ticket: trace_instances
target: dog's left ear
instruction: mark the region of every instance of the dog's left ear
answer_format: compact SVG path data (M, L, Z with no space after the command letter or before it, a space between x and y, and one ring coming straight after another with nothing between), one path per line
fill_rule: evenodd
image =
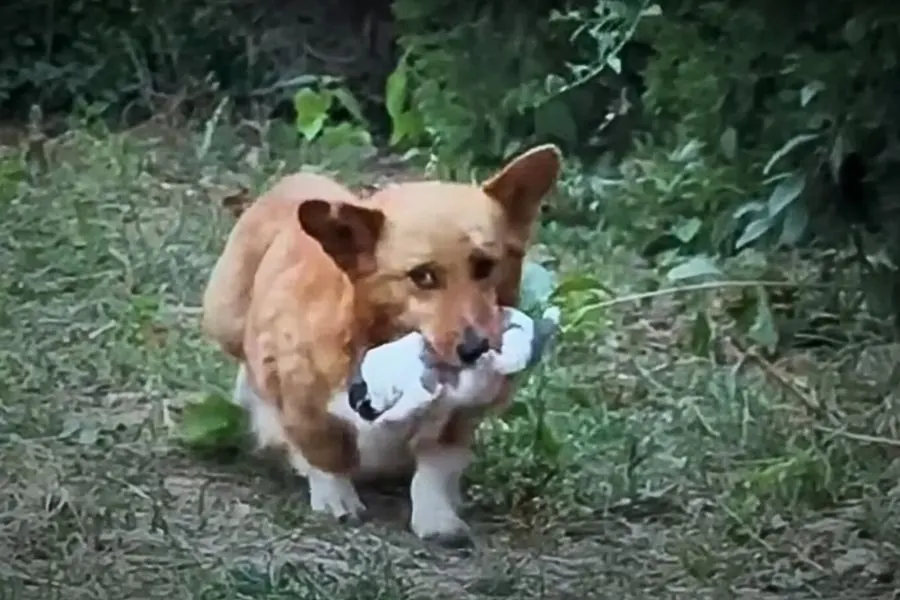
M365 275L376 269L375 258L376 247L383 230L385 219L382 211L343 202L331 202L324 200L306 200L299 205L297 214L301 226L308 234L319 242L326 253L332 257L338 266L352 277Z
M542 201L557 180L561 166L561 150L553 144L545 144L526 151L510 161L496 174L482 184L483 191L497 201L502 207L510 225L522 240L525 244L530 236L531 226L537 219Z

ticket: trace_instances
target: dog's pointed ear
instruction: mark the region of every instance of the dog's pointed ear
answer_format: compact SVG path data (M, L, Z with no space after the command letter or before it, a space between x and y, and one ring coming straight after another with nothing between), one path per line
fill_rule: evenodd
M377 244L381 236L385 221L384 214L379 210L342 202L334 202L314 199L302 202L298 207L298 219L303 230L319 242L326 253L330 255L340 268L352 276L361 276L369 273L375 269L375 255Z
M523 244L530 236L531 226L537 219L542 201L557 181L561 167L561 150L554 144L545 144L527 150L507 163L500 171L482 184L483 191L501 205L510 225L522 238Z

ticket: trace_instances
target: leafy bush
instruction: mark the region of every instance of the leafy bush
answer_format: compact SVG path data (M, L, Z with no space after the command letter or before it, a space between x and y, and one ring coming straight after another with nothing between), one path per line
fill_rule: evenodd
M899 293L900 236L896 236L896 167L900 129L894 110L898 10L886 4L852 5L846 0L826 7L809 1L790 6L759 2L735 6L719 2L627 0L574 0L562 8L551 2L465 4L448 0L392 1L397 53L367 33L386 4L360 9L355 3L332 1L313 10L296 4L276 7L234 0L190 5L79 1L66 6L21 4L3 8L7 33L0 42L0 106L22 113L35 101L50 109L78 100L103 113L109 107L129 114L209 103L212 89L222 89L239 104L283 102L296 114L301 146L316 138L328 149L361 143L371 151L383 118L390 122L389 145L396 149L427 148L431 166L447 176L465 177L471 167L491 166L536 141L555 141L571 156L563 183L564 197L548 214L550 221L605 227L667 268L696 256L727 257L756 246L766 251L827 246L836 251L821 265L825 276L844 263L855 263L872 307L891 307Z
M126 113L130 120L145 118L155 110L192 107L215 102L214 93L223 92L243 104L289 104L295 91L322 75L339 76L362 86L369 77L381 78L391 59L361 30L386 3L376 3L361 11L340 0L307 6L302 3L263 3L240 0L208 0L198 3L162 3L139 0L105 2L78 0L70 3L17 3L0 9L0 111L23 115L33 102L42 105L45 111L67 110L75 103L90 105L97 112Z
M900 92L893 83L900 12L888 4L867 5L803 3L789 6L760 2L735 6L721 2L584 0L570 3L561 12L541 2L513 6L498 2L466 8L444 0L426 3L396 0L394 6L404 55L386 88L396 144L427 141L436 164L494 162L537 140L558 142L581 163L564 180L566 202L548 215L565 223L604 225L669 264L681 257L711 254L729 256L757 245L770 251L826 245L841 252L849 248L865 288L881 291L869 304L892 304L900 250L896 229L896 166L900 131L893 107Z

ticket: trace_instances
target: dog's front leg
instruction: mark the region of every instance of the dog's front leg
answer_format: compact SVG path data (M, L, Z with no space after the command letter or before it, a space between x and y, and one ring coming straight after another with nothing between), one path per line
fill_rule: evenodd
M329 515L341 521L354 521L359 519L365 511L365 506L359 497L352 480L346 475L327 471L312 466L302 453L291 448L290 457L291 466L300 474L306 477L308 482L310 507L312 511Z
M328 514L340 520L356 520L361 517L365 508L350 477L359 465L359 453L356 431L352 424L337 416L329 413L326 406L290 408L286 403L284 408L286 431L291 442L290 461L294 469L308 480L311 510ZM338 401L348 402L346 392L340 391Z
M457 514L462 503L461 478L464 471L470 462L472 454L468 446L460 445L430 444L427 446L415 449L416 468L411 484L411 528L419 538L445 546L456 547L466 545L471 541L469 526Z
M277 385L282 425L284 430L292 467L308 480L311 510L328 514L340 520L356 520L366 510L350 477L359 466L359 451L356 430L352 423L328 411L334 401L348 403L347 393L344 388L329 394L322 377L315 375L316 370L309 354L299 349L281 347L271 354L276 360L263 361L263 368L268 371L267 388L274 389Z

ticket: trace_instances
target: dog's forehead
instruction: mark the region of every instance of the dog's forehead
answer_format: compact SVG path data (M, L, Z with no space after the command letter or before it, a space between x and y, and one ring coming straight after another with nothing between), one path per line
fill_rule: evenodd
M455 253L467 247L490 250L501 245L504 232L504 220L500 206L476 186L438 182L403 183L382 190L371 199L380 205L386 217L387 234L392 241L401 240L408 251L447 252Z

